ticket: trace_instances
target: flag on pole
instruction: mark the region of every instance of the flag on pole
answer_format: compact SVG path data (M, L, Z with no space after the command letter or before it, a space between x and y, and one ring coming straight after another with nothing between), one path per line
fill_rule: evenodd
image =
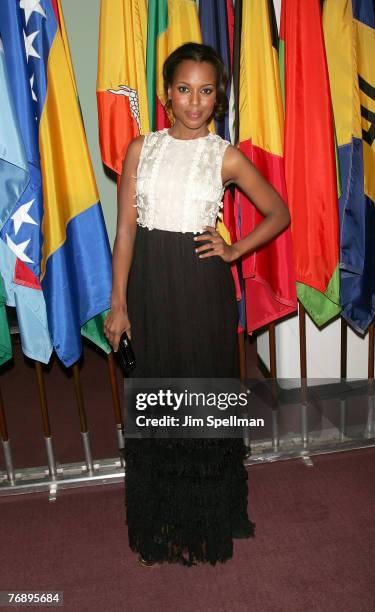
M17 318L21 344L23 353L31 359L45 363L49 362L53 348L51 342L47 318L46 306L43 293L40 289L15 282L16 256L12 250L0 239L0 274L3 280L7 305L16 308Z
M100 13L99 53L97 81L97 98L100 144L103 163L121 176L123 160L128 146L133 137L149 132L149 122L146 77L147 4L146 0L101 0Z
M15 110L13 103L7 74L2 41L0 37L0 89L1 93L0 102L0 192L1 196L0 201L0 229L9 217L14 205L18 200L26 186L29 180L29 172L23 144L19 136L18 123Z
M3 0L0 4L0 34L3 42L10 87L28 163L30 178L27 186L1 230L0 236L21 264L16 271L16 282L43 292L48 316L48 327L53 347L64 364L69 366L79 359L81 352L80 328L91 319L109 308L111 284L110 250L83 127L70 60L62 32L62 14L59 0L51 0L15 3L11 0Z
M278 35L272 0L242 0L242 23L240 57L239 90L239 144L241 150L279 193L283 199L287 200L284 171L283 152L283 133L284 123L278 60ZM287 227L278 237L252 254L243 257L242 266L245 288L247 328L249 333L295 311L297 306L291 232ZM262 221L263 216L241 191L236 190L236 206L238 213L240 238L251 232Z
M199 4L199 18L203 43L211 46L217 51L223 60L228 77L227 95L229 101L231 98L232 76L232 68L231 63L233 55L232 47L234 22L233 8L229 0L208 0ZM228 245L237 241L236 223L234 211L234 199L230 189L226 189L223 200L223 214L217 225L217 229ZM231 266L236 290L236 296L239 303L239 317L238 332L244 331L244 313L240 280L238 269L238 265L235 261ZM225 139L231 141L230 121L233 121L233 115L228 112L219 120L215 120L216 133Z
M7 344L6 340L9 335L8 326L5 309L5 304L16 308L21 344L24 354L33 359L48 364L52 350L48 328L45 301L37 279L31 285L37 283L37 288L30 287L24 277L21 283L15 284L17 264L17 257L14 252L4 241L0 240L0 273L1 295L0 299L2 348L3 359L7 352L4 348ZM17 212L13 212L24 191L27 191L30 175L25 148L23 143L6 67L3 47L0 41L0 87L2 94L0 101L0 163L1 215L2 221L0 228L9 218L16 228L22 220ZM24 221L28 220L27 214Z
M340 198L340 270L342 315L353 328L360 333L365 333L375 314L375 262L373 244L373 237L375 233L375 183L373 178L375 171L375 72L373 60L375 52L375 32L374 5L370 2L348 2L344 0L325 0L323 7L323 22L339 155L342 186L342 194ZM340 37L340 47L336 44Z
M206 0L199 3L199 17L202 39L203 43L211 46L218 52L224 63L228 77L227 93L228 99L230 99L231 81L231 49L230 45L233 38L233 10L232 6L228 6L227 0ZM225 139L230 141L229 120L229 113L227 112L221 120L215 120L216 133Z
M339 223L333 114L319 0L283 0L281 13L280 42L281 73L283 77L285 106L285 142L284 149L286 182L291 219L298 298L317 325L321 326L329 321L340 312L339 280Z
M147 56L146 61L147 86L150 117L150 130L155 131L171 125L164 107L166 101L163 82L162 71L163 64L168 55L178 47L187 42L202 42L196 2L192 0L148 0Z

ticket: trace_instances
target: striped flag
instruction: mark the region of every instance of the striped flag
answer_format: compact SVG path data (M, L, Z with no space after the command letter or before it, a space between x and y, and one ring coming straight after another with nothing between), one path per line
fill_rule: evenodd
M192 0L148 0L147 58L146 65L148 100L150 116L150 131L158 130L170 126L170 122L167 114L164 109L166 101L163 84L162 69L165 59L178 47L187 42L202 42L196 3Z
M202 39L203 43L211 46L218 52L224 63L228 77L231 76L231 48L230 44L233 39L233 10L226 0L206 0L199 3L199 16ZM216 133L226 140L230 140L229 121L229 115L227 112L221 120L215 120ZM231 79L229 78L227 89L228 100L230 97Z
M237 128L241 150L280 194L283 199L287 200L285 184L283 156L283 130L284 124L277 49L278 45L277 29L272 0L242 0L242 21L240 55L239 90L239 124ZM295 311L297 306L291 233L289 227L275 239L252 254L243 257L242 268L245 287L247 327L249 333ZM251 232L264 219L261 214L242 192L236 189L236 206L238 214L240 238Z
M375 52L375 29L374 6L370 1L365 2L337 0L325 0L323 7L323 21L335 122L338 142L342 187L342 194L340 198L340 269L342 315L353 328L360 333L365 333L375 314L375 261L372 241L375 233L375 182L373 178L375 173L375 72L373 59ZM340 36L340 47L336 44Z
M234 21L233 8L229 0L207 0L199 4L199 18L203 43L212 46L219 54L223 60L228 77L227 97L230 101L231 96L232 78L231 80L233 51L232 50ZM231 189L226 189L223 200L223 214L217 225L218 231L227 243L231 244L237 240L237 234L234 210L234 200ZM239 315L238 332L243 331L245 326L243 302L242 298L241 283L239 275L239 266L236 262L231 265L235 286L237 299L239 303ZM231 141L230 121L234 118L228 111L221 120L215 120L216 131L222 138Z
M91 319L109 308L111 284L110 250L83 127L64 31L59 0L51 0L15 3L11 0L3 0L0 4L0 34L3 42L11 92L19 123L30 175L29 183L14 207L11 216L2 227L0 236L21 265L16 271L16 282L23 288L32 288L44 296L52 345L64 365L69 366L79 359L81 352L80 328Z
M339 281L339 222L333 114L319 0L283 0L282 6L280 36L280 53L282 80L284 84L285 108L285 172L294 249L298 298L318 326L325 324L340 312Z
M133 137L149 132L149 123L146 76L147 5L146 0L101 0L100 15L99 53L97 81L97 98L100 144L103 163L121 176L123 160L128 146Z

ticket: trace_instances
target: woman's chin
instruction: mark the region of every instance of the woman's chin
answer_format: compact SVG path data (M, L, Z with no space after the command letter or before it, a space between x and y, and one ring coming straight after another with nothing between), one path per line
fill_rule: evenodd
M191 129L198 129L207 125L208 120L209 119L201 115L200 116L195 118L190 116L185 116L182 122L185 126Z

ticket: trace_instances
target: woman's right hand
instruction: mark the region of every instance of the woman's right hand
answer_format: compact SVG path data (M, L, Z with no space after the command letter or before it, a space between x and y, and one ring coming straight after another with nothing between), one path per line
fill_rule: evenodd
M117 352L120 338L123 332L126 331L130 340L131 338L131 326L126 309L120 308L116 309L112 308L111 309L104 322L104 333L108 341L111 345L114 351Z

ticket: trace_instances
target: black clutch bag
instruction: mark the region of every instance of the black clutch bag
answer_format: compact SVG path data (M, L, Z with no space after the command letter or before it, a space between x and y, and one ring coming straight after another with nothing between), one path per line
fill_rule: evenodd
M136 364L135 356L128 336L126 332L123 332L119 342L118 350L116 354L121 368L125 375L129 374L135 368Z

